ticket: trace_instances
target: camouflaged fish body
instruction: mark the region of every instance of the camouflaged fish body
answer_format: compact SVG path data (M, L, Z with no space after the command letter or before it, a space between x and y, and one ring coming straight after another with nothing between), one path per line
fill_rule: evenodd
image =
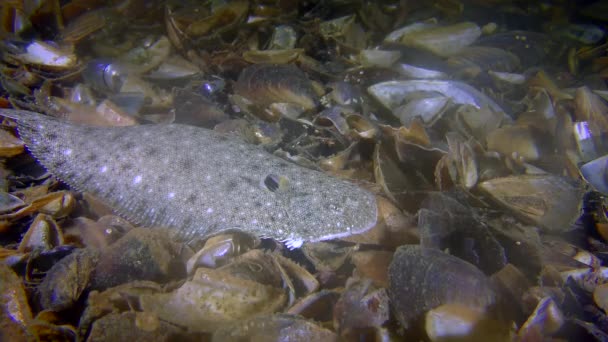
M53 174L75 189L90 192L100 197L125 217L141 225L175 227L182 236L204 236L228 229L239 229L255 235L284 241L291 249L304 243L346 236L368 230L375 224L377 212L375 197L369 192L351 183L328 176L322 173L297 166L233 137L198 127L174 124L166 125L145 125L125 127L92 127L73 124L33 112L1 109L0 114L17 120L19 135L34 156Z

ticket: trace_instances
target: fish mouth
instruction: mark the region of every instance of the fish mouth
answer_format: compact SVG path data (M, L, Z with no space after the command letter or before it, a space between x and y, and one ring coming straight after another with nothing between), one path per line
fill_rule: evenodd
M375 209L373 217L368 223L368 224L358 229L350 229L344 232L334 234L326 235L316 239L310 240L311 243L329 240L336 239L344 238L350 236L364 233L370 230L377 225L378 215L378 206L374 197L374 205Z

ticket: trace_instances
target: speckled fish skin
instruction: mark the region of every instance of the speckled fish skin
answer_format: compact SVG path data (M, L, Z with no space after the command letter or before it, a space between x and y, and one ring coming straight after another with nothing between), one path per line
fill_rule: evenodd
M291 248L299 247L303 243L342 237L366 231L376 223L377 208L374 194L351 183L295 165L236 138L198 127L174 124L121 127L92 127L73 124L51 117L28 111L0 109L0 114L17 120L19 135L35 158L53 174L76 190L90 192L102 198L122 216L143 226L161 226L177 228L181 236L206 236L223 230L238 229L259 236L283 241ZM268 176L281 183L278 189L268 185Z

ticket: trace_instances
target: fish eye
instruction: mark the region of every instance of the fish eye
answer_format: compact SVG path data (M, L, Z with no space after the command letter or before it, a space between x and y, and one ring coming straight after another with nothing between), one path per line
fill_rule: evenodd
M261 182L263 187L272 192L275 192L279 190L284 190L288 185L288 180L286 177L277 175L275 174L268 174Z
M263 183L264 185L269 191L274 192L279 189L279 181L280 181L278 176L273 174L269 174L264 178Z

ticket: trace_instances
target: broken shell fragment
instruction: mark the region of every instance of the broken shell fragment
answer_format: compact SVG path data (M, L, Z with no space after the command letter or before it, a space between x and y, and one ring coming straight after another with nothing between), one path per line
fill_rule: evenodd
M93 323L90 332L87 336L87 341L117 341L121 340L128 341L165 341L173 339L183 340L187 340L187 336L185 331L176 325L161 321L155 316L146 312L128 311L119 313L117 312L111 313L100 318Z
M247 280L256 282L261 284L278 288L282 285L285 280L286 276L277 268L277 264L274 255L269 253L265 253L259 249L255 249L236 257L229 263L217 269L219 271L226 274Z
M140 296L142 310L154 313L162 320L187 327L193 331L209 332L218 329L222 324L244 320L258 314L271 313L282 308L286 300L284 292L280 289L230 275L224 272L211 269L198 268L192 279L186 282L179 288L172 292L168 293Z
M400 193L426 185L426 184L410 179L399 166L398 162L391 157L388 149L379 142L375 146L373 157L374 167L374 177L377 184L381 186L384 193L391 200L396 201L396 195Z
M318 271L330 272L334 272L344 265L346 261L354 251L354 247L343 247L330 242L318 242L316 243L307 243L303 245L302 251L307 259L313 264Z
M12 157L23 153L24 149L24 143L13 135L8 132L4 130L0 130L0 157Z
M448 107L450 98L443 96L431 96L427 97L419 98L408 101L405 105L396 108L393 112L400 120L403 125L409 126L415 118L420 118L425 126L432 126L443 114Z
M564 324L566 319L555 301L550 297L544 297L538 304L534 311L521 328L518 334L521 339L524 340L531 337L554 333Z
M608 312L608 283L604 283L604 284L599 285L594 289L593 293L593 297L594 301L604 312Z
M577 88L574 100L575 101L576 109L575 113L578 121L586 121L589 123L591 131L595 137L599 137L608 130L608 106L602 98L593 92L587 87Z
M2 295L2 300L0 306L0 322L2 329L0 336L3 340L28 341L39 340L28 327L32 322L33 318L32 311L28 302L24 285L22 280L10 267L3 263L0 263L0 292Z
M465 83L456 81L424 80L410 80L406 81L390 81L374 84L368 88L368 92L386 108L392 110L402 105L407 97L413 92L435 92L451 99L452 103L472 105L477 108L487 107L495 112L504 113L503 109L491 99L471 86Z
M341 292L337 290L332 290L322 289L298 300L294 305L289 308L285 313L297 315L301 316L305 318L313 319L320 322L331 322L333 318L333 307L340 297Z
M274 27L271 39L268 43L267 50L283 50L292 49L296 46L297 38L297 34L296 30L292 27L288 25L279 25Z
M0 309L2 318L1 319L4 328L8 318L12 324L18 323L24 329L31 321L33 317L26 295L22 280L20 278L10 267L4 264L0 264L0 293L2 293L2 301Z
M519 58L515 55L502 49L490 47L474 46L465 48L457 54L448 58L447 62L451 67L455 68L457 73L475 77L481 72L490 70L500 72L510 72L516 70L520 65Z
M359 54L359 60L362 66L367 67L379 67L388 68L394 64L401 56L400 52L396 51L372 50L361 50Z
M26 52L18 56L24 64L32 64L38 66L57 70L58 69L68 69L77 65L77 57L70 47L65 46L61 47L51 43L39 41L34 41L26 47Z
M488 314L482 310L477 308L473 308L457 303L448 303L428 311L425 317L425 330L431 341L450 341L454 340L469 341L512 341L509 332L508 325L487 318Z
M585 164L580 167L580 171L586 181L594 188L598 191L604 194L608 194L608 155L604 156L596 159Z
M385 288L375 288L370 280L361 280L350 278L347 282L347 286L334 308L334 326L342 335L350 330L371 327L378 327L385 323L389 318L390 313L389 306L389 299Z
M145 78L156 81L172 81L184 79L200 74L200 69L192 63L177 55L173 55L165 59L157 69L145 75Z
M307 269L293 261L279 254L273 254L278 268L281 273L283 283L287 285L291 297L297 297L297 298L309 295L319 289L319 282Z
M570 100L574 97L569 93L560 88L551 77L541 70L533 77L529 79L528 84L529 87L534 88L541 90L544 90L551 95L554 100L558 99L561 100Z
M217 330L213 333L212 341L222 342L259 341L285 341L302 342L319 341L338 342L338 336L330 330L324 328L312 322L295 315L283 314L276 314L274 315L261 315L251 319L232 324Z
M535 136L534 131L529 128L531 127L513 126L506 126L495 129L486 136L487 149L491 151L496 151L507 157L512 157L515 152L517 156L521 156L527 161L533 161L538 160L541 156L541 147L538 141L539 139Z
M288 49L286 50L250 50L243 53L243 59L248 62L255 64L271 63L272 64L286 64L292 62L298 58L304 51L303 49Z
M371 279L376 286L387 288L388 286L388 267L392 259L393 255L391 252L385 251L372 251L359 251L354 253L351 257L351 261L354 265L356 269L356 274L364 278Z
M449 152L446 156L451 163L451 169L454 183L461 185L468 189L469 189L476 185L478 178L478 165L471 141L464 141L461 136L456 133L450 132L446 134L447 143L448 141Z
M409 79L425 79L430 80L434 79L439 80L445 79L449 77L445 72L416 66L409 64L404 63L400 63L391 68L403 76Z
M237 232L217 235L208 239L202 249L189 259L186 266L188 274L192 274L195 269L199 267L215 268L224 264L231 258L243 254L252 249L259 244L259 240L247 234Z
M497 86L501 86L508 87L515 85L521 85L525 83L527 79L525 75L517 73L500 72L489 70L488 74L494 81Z
M413 30L400 36L399 42L407 46L414 47L426 50L443 57L449 56L458 53L465 47L476 41L481 36L481 29L475 23L469 22L465 22L447 26L423 27Z
M575 141L579 156L582 161L589 161L597 158L598 156L597 148L596 143L596 138L590 128L589 122L585 121L573 122L573 124L571 121L566 123L571 127L572 135ZM562 144L562 146L567 145L570 139L563 139L565 140ZM566 132L567 135L570 132Z
M349 126L354 134L358 135L361 139L373 139L377 135L378 131L377 127L368 119L366 117L356 114L351 114L346 117L346 121Z
M26 204L22 199L12 194L0 190L0 213L8 213L17 209L25 206Z
M162 36L155 40L148 38L144 39L140 44L140 45L129 51L124 55L120 57L120 60L125 62L129 67L130 71L137 74L144 73L156 68L168 58L171 48L171 44L169 40L166 36Z

